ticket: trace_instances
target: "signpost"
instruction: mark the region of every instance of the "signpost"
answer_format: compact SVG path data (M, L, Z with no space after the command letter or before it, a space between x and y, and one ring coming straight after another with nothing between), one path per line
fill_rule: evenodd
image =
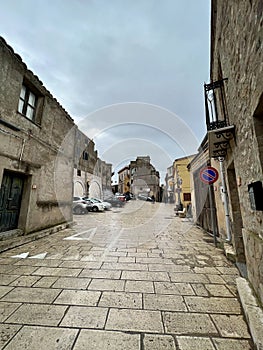
M214 168L210 166L207 166L201 169L199 174L201 181L205 183L206 184L212 184L217 181L219 175L217 169Z
M215 209L213 203L212 188L212 184L217 181L217 180L219 176L217 169L214 168L210 166L203 167L200 171L199 175L202 182L209 185L209 198L211 210L211 220L213 231L214 243L216 247L217 245L217 239L216 234L217 228L216 230L215 213Z

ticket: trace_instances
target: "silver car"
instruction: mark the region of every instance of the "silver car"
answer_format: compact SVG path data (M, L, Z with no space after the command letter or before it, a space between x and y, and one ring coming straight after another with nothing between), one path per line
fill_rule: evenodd
M87 198L88 199L92 201L94 203L99 203L103 204L105 210L109 210L113 207L112 206L110 203L100 200L102 199L94 198ZM86 200L86 196L85 198Z
M88 212L88 203L87 205L86 201L79 199L81 197L75 197L73 198L73 202L72 209L74 214L79 214L77 215L83 214L87 214Z

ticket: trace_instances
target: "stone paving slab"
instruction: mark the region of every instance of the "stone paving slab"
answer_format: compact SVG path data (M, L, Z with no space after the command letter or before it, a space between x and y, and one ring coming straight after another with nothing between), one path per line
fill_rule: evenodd
M154 282L156 293L161 294L165 294L184 295L195 295L190 283L180 283L162 282Z
M218 339L213 339L213 341L215 345L216 350L230 350L228 349L235 350L253 350L253 348L250 343L246 340L240 340L224 339L220 339L216 338Z
M194 312L213 313L237 314L241 314L241 308L240 304L236 298L221 298L213 297L209 298L203 297L190 297L186 296L185 299L186 304L190 311Z
M220 333L223 337L236 338L250 338L250 333L249 335L247 324L246 324L242 315L221 315L215 314L217 315L211 315L211 317Z
M88 350L86 349L93 350L140 350L140 334L130 334L119 332L104 331L88 330L81 330L80 334L74 347L74 350Z
M49 288L57 281L58 277L51 277L45 276L47 277L41 277L33 286L33 287L48 288Z
M21 305L23 304L19 303L16 303L0 302L0 322L2 322L6 320L9 316L10 315Z
M121 273L121 271L107 270L86 269L85 269L80 273L79 277L87 277L99 279L99 278L106 279L120 279Z
M103 292L98 305L102 307L126 308L142 309L142 294L140 293L115 292Z
M137 264L131 263L103 263L102 268L102 269L111 270L122 270L141 271L148 271L148 266L147 264L143 264L135 263Z
M12 290L13 290L13 287L5 286L0 286L0 298L1 298L7 294Z
M167 273L165 272L155 272L137 271L122 271L121 278L122 279L128 280L154 281L170 281L170 279Z
M60 277L52 284L52 288L69 289L87 289L87 287L91 280L90 278L86 278L64 277Z
M57 328L30 326L24 326L17 334L5 348L5 350L22 350L29 349L36 350L34 349L43 350L71 350L78 333L78 330L74 329Z
M200 337L181 336L177 336L179 337L176 337L180 350L215 350L215 348L210 338Z
M177 273L169 272L170 277L172 282L177 282L196 283L209 283L209 281L207 277L203 274L191 273Z
M190 271L190 267L185 265L165 264L167 265L159 264L149 264L148 267L149 267L149 271L157 271L174 272L188 272Z
M124 291L124 289L125 281L121 280L102 279L92 279L88 287L89 290L94 290L107 291L105 290L112 291Z
M125 292L133 292L150 293L154 293L154 285L152 281L126 281L125 288Z
M212 335L218 335L218 332L209 316L207 314L189 313L164 312L163 315L165 330L167 333L178 334L178 335L183 334L187 334Z
M17 275L12 275L4 274L0 274L0 280L1 286L5 286L10 284L10 283L14 281L21 276Z
M108 311L107 308L92 307L70 306L70 307L62 321L60 325L65 327L84 328L100 329L104 328Z
M158 311L134 310L128 309L110 309L109 314L105 328L109 330L117 330L137 332L143 332L162 333L164 332L163 327L161 315L162 314Z
M67 268L75 268L84 269L82 268L91 269L100 269L102 262L100 261L64 261L60 266L60 267Z
M175 342L173 337L168 335L157 335L145 334L143 341L144 346L144 350L176 350Z
M15 334L19 331L22 326L20 325L16 325L0 324L0 349L4 348L4 347Z
M234 295L230 291L225 285L213 284L205 284L205 288L206 288L210 296L221 297L233 297Z
M35 288L17 287L4 296L1 300L2 301L19 302L31 303L29 302L38 303L52 303L61 291L62 290L55 290L40 288Z
M40 267L32 274L34 275L47 276L51 276L72 277L80 275L81 269L77 268L64 268L56 267L58 268L46 267Z
M4 323L21 324L29 325L50 326L57 326L63 317L67 308L66 306L54 305L30 304L22 304Z
M61 264L61 260L56 260L48 259L48 257L45 259L35 259L31 258L27 259L20 259L19 261L15 262L14 266L25 266L30 265L28 266L45 267L57 267Z
M160 310L183 311L187 311L187 308L184 302L183 297L176 295L151 294L144 294L143 297L144 305L144 309L151 310Z
M36 283L41 277L39 276L20 276L15 280L8 285L15 287L21 286L26 287L30 287Z
M101 293L101 292L97 291L75 290L63 290L59 296L58 296L54 302L54 304L73 305L75 305L96 306L100 297Z

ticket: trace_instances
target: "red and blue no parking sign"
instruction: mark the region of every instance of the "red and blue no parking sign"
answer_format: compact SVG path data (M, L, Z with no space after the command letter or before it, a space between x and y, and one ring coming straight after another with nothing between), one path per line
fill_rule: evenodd
M217 181L219 175L217 169L214 168L210 166L206 166L200 170L200 177L201 181L202 181L206 184L212 184Z

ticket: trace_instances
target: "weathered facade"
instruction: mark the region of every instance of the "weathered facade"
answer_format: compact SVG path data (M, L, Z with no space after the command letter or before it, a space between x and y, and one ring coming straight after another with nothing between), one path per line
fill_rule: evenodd
M164 202L173 203L175 202L175 197L174 174L174 170L173 165L169 167L168 166L165 180L165 192L163 200Z
M58 225L72 220L72 186L75 128L73 120L35 75L30 71L22 60L4 40L0 37L0 171L0 234L1 238L13 233L9 232L15 230L14 234L26 234Z
M120 170L118 172L118 179L119 183L118 188L118 192L123 193L130 192L130 170L129 166L125 166Z
M194 157L193 155L189 155L189 156L182 157L174 160L173 165L173 177L174 175L173 181L175 185L174 189L175 191L175 200L177 205L178 205L182 204L184 208L188 208L188 207L191 203L191 195L190 178L190 174L187 166L191 161Z
M102 198L102 179L100 174L96 174L97 164L99 160L95 146L94 142L78 129L76 129L75 146L74 169L74 196L86 196L98 198Z
M196 224L201 227L206 231L218 237L218 228L216 212L215 199L215 195L217 192L217 187L213 184L209 185L201 181L200 176L200 172L206 167L212 165L209 157L208 146L208 140L206 135L200 145L198 149L198 154L192 158L191 162L186 166L190 173L190 181L191 203L191 207L193 219Z
M102 199L108 198L108 197L112 195L111 183L112 171L112 164L111 164L99 159L98 162L97 161L99 171L98 172L98 176L100 173L100 176L102 180Z
M237 264L243 271L246 265L249 281L259 299L263 304L263 194L262 186L263 178L262 170L263 154L263 51L262 43L263 33L263 4L262 0L248 1L218 1L212 0L211 41L211 67L210 74L211 82L205 86L206 97L210 94L206 107L207 124L210 156L216 159L221 159L223 170L220 181L223 173L226 181L227 203L229 210L229 225L232 244L235 252ZM209 104L212 99L214 104L213 115L209 109ZM225 230L221 226L221 220L217 220L221 231Z
M131 161L130 164L131 186L131 191L136 197L139 194L147 195L151 196L154 195L156 199L159 198L159 173L150 162L150 156L139 156L135 161Z

